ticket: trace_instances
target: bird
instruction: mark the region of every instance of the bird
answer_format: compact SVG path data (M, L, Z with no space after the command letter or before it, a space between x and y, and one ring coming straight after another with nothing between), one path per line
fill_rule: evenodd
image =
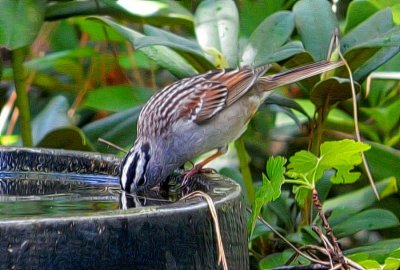
M152 96L142 108L137 123L137 136L132 148L128 152L122 160L119 171L120 184L123 191L130 193L144 191L155 188L177 169L181 167L187 162L205 153L215 150L217 151L185 172L184 181L188 180L194 174L205 171L204 166L227 151L229 143L240 137L259 107L275 88L305 79L339 67L344 64L340 61L319 61L275 74L265 75L271 64L253 68L248 67L232 69L219 69L185 78L166 86Z

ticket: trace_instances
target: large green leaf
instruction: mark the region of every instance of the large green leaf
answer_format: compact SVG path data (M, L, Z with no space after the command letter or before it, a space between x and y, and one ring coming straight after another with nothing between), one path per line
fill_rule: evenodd
M357 247L350 249L344 251L346 252L344 252L346 256L351 255L362 253L367 254L368 258L376 260L380 262L384 262L387 256L391 253L396 249L400 248L400 238L394 238L396 239L383 240L364 246Z
M239 17L237 8L233 0L204 0L198 6L195 13L195 30L198 42L205 52L212 52L212 50L216 50L220 52L226 60L230 68L238 66L238 46L239 24ZM217 63L216 59L211 58L211 63Z
M397 217L391 212L387 210L381 209L370 209L354 214L349 217L343 222L332 227L336 236L341 237L351 235L359 231L364 230L374 230L393 227L399 225L399 221Z
M32 130L33 144L37 145L47 134L56 129L62 128L67 126L71 126L71 122L68 117L67 113L69 106L67 99L63 96L56 96L48 102L47 106L33 119L32 124Z
M327 106L329 107L337 102L346 100L352 97L351 84L350 80L342 78L336 77L331 77L327 79L320 82L315 85L310 94L310 98L313 103L318 107ZM358 83L355 83L355 88L358 93L361 87Z
M138 49L145 47L156 45L161 45L174 48L194 54L201 56L203 56L203 52L201 48L197 42L185 38L175 34L149 25L144 25L144 32L147 36L141 38L136 41L135 48Z
M290 158L290 162L288 166L288 175L293 178L301 179L305 178L309 183L312 186L322 178L324 171L333 168L336 172L331 178L331 182L336 184L341 183L352 183L358 179L361 173L351 171L355 165L359 165L361 162L361 152L370 149L369 145L351 140L346 139L339 141L328 141L321 144L320 151L320 157L317 157L310 152L303 150L298 152ZM304 188L302 187L296 187L296 192Z
M378 50L374 55L374 56L367 60L354 70L353 75L353 76L355 80L360 82L364 80L370 73L374 71L382 65L384 64L400 52L400 46L396 46L392 47L385 47Z
M104 110L114 112L118 112L126 110L132 107L140 105L146 102L150 97L152 93L150 89L128 86L118 85L116 86L108 86L95 89L90 91L86 96L84 101L82 105L84 107L88 107L99 110Z
M366 157L374 177L380 179L393 176L400 180L400 170L397 168L400 163L400 151L396 149L380 144L372 142L368 142L372 147L370 151L366 152Z
M162 67L168 70L176 76L180 78L188 77L197 73L195 69L181 56L177 53L171 49L164 46L153 46L149 47L141 48L141 51L156 62ZM104 18L97 17L97 20L101 21L112 28L123 36L128 40L135 46L137 40L144 37L144 35L134 30L121 25L111 20Z
M1 0L0 17L0 46L4 46L11 50L12 50L29 45L34 41L40 29L44 19L45 10L47 2L46 0Z
M90 151L94 151L90 144L86 141L84 133L79 128L72 126L68 127L54 129L45 135L43 139L37 144L37 147L50 148L67 149L71 150Z
M182 56L192 65L201 72L207 71L211 69L215 69L214 65L208 61L198 43L192 40L187 39L167 31L154 27L147 25L144 26L144 31L147 36L137 39L135 45L136 49L139 49L150 46L159 45L165 46L171 48L175 50Z
M330 2L323 0L299 0L292 9L295 15L295 22L297 30L299 33L302 41L306 50L311 53L315 61L326 59L328 53L331 37L338 25L337 19L332 11Z
M377 201L376 197L371 187L368 186L361 189L342 195L335 197L325 201L323 207L324 212L328 212L333 211L330 219L336 219L338 220L333 222L334 224L344 220L337 216L342 212L346 212L352 214L360 211L367 208L372 205ZM377 189L382 199L392 194L396 193L398 189L395 178L391 177L380 181L376 184ZM374 150L372 150L365 153L369 153ZM350 212L346 211L350 209Z
M345 34L346 33L350 31L356 26L373 14L378 11L378 7L368 0L355 0L350 3L348 7L346 18L346 22L344 30Z
M400 99L399 99L394 102L386 106L382 105L378 107L374 107L368 108L369 107L361 108L361 110L374 120L378 126L376 127L381 129L387 134L397 125L400 120Z
M97 142L99 138L107 140L122 147L131 146L136 138L136 124L140 111L141 107L136 107L131 109L111 115L107 117L100 120L95 121L87 125L82 128L88 139L91 141L98 151L109 153L116 153L117 150L108 147L104 145Z
M282 60L284 58L278 59L274 58L274 55L279 52L281 48L289 39L294 27L294 18L293 13L286 11L281 11L275 13L264 20L251 35L246 46L244 48L241 60L241 66L257 66L267 64L276 61ZM297 43L291 43L291 52L294 54L303 50L302 46ZM288 54L288 58L292 55Z
M381 36L388 31L394 26L393 24L392 13L389 7L374 14L351 30L351 31L344 36L341 41L342 51L345 52L360 44L362 44Z

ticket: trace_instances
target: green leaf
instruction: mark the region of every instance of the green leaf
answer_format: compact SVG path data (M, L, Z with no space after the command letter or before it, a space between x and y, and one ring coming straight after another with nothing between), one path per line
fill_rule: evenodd
M362 82L370 73L374 71L382 65L384 64L395 56L400 52L400 47L393 46L395 47L385 47L380 49L369 59L360 65L357 69L353 69L353 74L354 80Z
M362 230L375 230L393 227L399 225L399 221L397 217L391 212L387 210L381 209L370 209L354 214L349 217L343 222L334 226L332 228L336 236L341 237L348 236Z
M373 191L370 186L368 186L361 189L342 195L329 199L324 202L323 209L324 212L328 212L333 211L329 220L334 224L341 222L348 217L341 217L342 213L350 214L358 212L369 207L374 204L377 200L375 195ZM395 177L391 177L380 181L376 183L376 186L381 198L382 199L390 195L397 193L398 189Z
M355 172L350 172L355 166L361 163L361 152L370 149L369 145L351 140L340 140L342 141L325 142L321 145L320 156L319 158L307 151L300 151L290 158L288 168L289 170L287 175L300 181L304 182L304 188L309 188L314 187L316 182L321 179L325 170L331 169L335 169L336 173L331 178L331 183L351 183L357 180L360 174ZM294 191L298 192L300 190L296 189Z
M45 108L33 119L32 124L32 130L33 144L36 145L43 140L44 137L49 133L54 130L68 126L71 126L71 122L67 115L67 113L69 106L67 99L63 96L56 96L50 100Z
M295 21L296 27L306 50L311 53L315 61L323 60L327 58L331 37L338 25L337 19L333 13L329 2L325 0L300 0L294 5L293 10L295 17Z
M356 0L354 1L353 1L349 4L346 17L346 21L344 31L346 33L350 31L369 17L375 13L380 9L370 1L368 0Z
M263 206L267 203L277 199L281 193L281 186L284 180L285 167L286 159L282 157L278 156L279 157L270 157L267 163L266 170L267 175L263 175L263 181L262 185L256 192L256 197L253 206L252 214L251 219L249 225L249 232L250 238L253 233L257 218Z
M84 107L88 107L99 110L104 110L114 112L118 112L126 110L134 106L137 106L146 102L150 98L152 93L150 89L135 87L119 85L117 86L107 86L92 90L87 94L83 103L81 106Z
M294 18L293 13L286 11L281 11L275 13L264 20L251 35L246 46L244 48L241 60L241 66L258 66L270 63L274 61L278 61L284 59L276 59L275 54L279 52L280 48L288 41L294 28ZM293 54L297 53L296 49L303 49L301 45L297 42L291 44L291 51ZM283 55L281 51L279 55ZM288 57L292 55L285 54L289 56Z
M149 46L160 45L165 46L171 48L175 50L190 63L196 67L196 69L205 72L211 69L215 69L215 66L207 60L201 48L197 42L190 40L174 34L170 32L147 25L144 26L144 31L147 36L137 39L135 46L137 50Z
M398 164L400 164L400 151L396 149L380 144L373 142L368 142L372 147L370 151L366 152L366 157L372 172L375 178L384 178L393 176L400 180L400 171L398 168Z
M43 139L37 144L37 147L50 148L67 149L71 150L88 151L93 151L93 149L88 143L85 138L84 133L80 129L76 127L71 126L67 127L55 129L45 135Z
M309 115L308 114L300 104L295 100L282 95L276 93L272 93L266 100L264 103L265 104L274 104L291 109L292 109L299 112L309 119Z
M11 50L19 48L32 44L36 37L43 23L47 0L2 0L1 4L0 13L0 47L3 46Z
M18 135L3 135L5 136L0 136L0 145L9 146L17 144L19 137Z
M197 40L204 51L208 53L213 50L219 51L227 61L229 67L238 67L238 46L239 24L239 17L237 8L233 0L205 0L201 1L195 12L195 29ZM212 63L216 63L215 59L210 59Z
M354 167L355 165L359 165L362 161L361 156L361 152L365 151L370 149L370 146L364 143L358 142L351 140L346 139L346 140L337 141L333 142L325 142L321 144L320 164L319 165L321 173L323 173L323 170L330 168L336 169L336 174L331 179L332 183L338 184L341 183L352 183L358 179L359 173L350 172Z
M296 152L294 156L290 157L288 166L289 172L288 170L288 175L293 178L297 178L302 174L306 176L307 178L310 173L314 172L318 164L318 157L317 157L312 153L308 151L302 150L298 152Z
M189 77L196 74L196 71L186 60L173 50L163 46L153 46L151 47L142 48L141 51L156 62L162 67L165 68L179 78ZM130 29L115 22L105 18L98 17L97 20L106 24L111 27L131 42L135 46L138 39L144 37L144 35L132 29Z
M328 79L321 81L314 86L310 94L311 101L315 104L317 108L320 107L327 106L328 108L338 102L346 100L352 97L351 84L350 80L345 78L333 77L328 78ZM357 93L361 87L356 81L354 86Z
M355 254L363 253L364 254L368 254L368 258L372 260L375 260L379 262L384 262L385 260L392 252L400 247L400 238L394 238L396 239L385 240L381 240L374 243L369 244L369 245L348 249L344 252L346 256L350 255L352 256Z
M141 107L136 107L131 109L121 112L113 114L103 119L92 122L82 128L87 137L93 144L96 147L97 151L109 153L115 153L118 151L108 147L104 145L96 142L100 138L102 138L118 145L122 147L131 147L136 138L136 123L140 113Z
M286 264L294 254L294 250L287 249L282 252L271 254L260 260L259 265L260 269L272 269L277 268Z
M88 34L89 38L93 41L110 41L123 43L125 41L124 37L119 34L115 31L114 31L110 28L93 20L85 18L77 18L75 23L79 26L80 31L81 31Z
M371 40L381 36L388 31L394 26L393 23L391 10L388 7L374 14L364 21L358 25L342 38L341 43L341 51L346 52L360 44L364 44Z
M144 37L137 40L135 47L138 49L149 46L158 45L162 45L170 47L195 54L203 57L203 52L201 48L197 42L182 37L171 32L166 31L149 25L144 25L144 32L147 36Z
M400 99L392 103L387 106L371 107L372 108L364 107L366 108L361 108L361 110L374 120L378 126L378 128L382 129L385 133L389 133L395 126L400 120Z

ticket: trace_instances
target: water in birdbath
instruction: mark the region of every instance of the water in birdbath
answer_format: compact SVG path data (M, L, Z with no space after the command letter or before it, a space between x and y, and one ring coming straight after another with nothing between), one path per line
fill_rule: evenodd
M168 195L165 191L149 191L145 193L137 194L127 194L121 191L117 178L113 176L91 176L69 174L53 173L30 173L22 172L16 173L4 172L0 172L0 221L6 219L35 217L36 218L57 217L78 216L92 214L98 214L109 211L132 208L137 207L161 205L175 201L177 198L176 192L172 192Z
M68 174L62 173L30 172L19 171L19 172L0 172L0 221L5 220L25 218L33 218L62 217L101 214L107 212L136 207L151 206L161 205L173 202L180 198L184 194L176 191L177 183L173 184L175 179L171 179L169 187L156 191L149 191L143 194L127 194L121 191L117 177L113 176ZM194 176L194 183L198 185L190 188L193 190L199 189L204 191L205 183L209 180L203 175Z

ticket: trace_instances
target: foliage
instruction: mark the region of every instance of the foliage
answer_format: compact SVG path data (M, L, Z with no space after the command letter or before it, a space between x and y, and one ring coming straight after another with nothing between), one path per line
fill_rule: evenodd
M236 2L229 0L203 0L193 6L191 1L143 0L119 1L110 0L84 1L3 0L0 12L0 45L8 49L1 49L0 88L0 144L5 145L25 144L29 145L29 135L35 147L57 147L113 153L117 151L97 143L100 137L128 149L136 137L136 123L141 106L157 89L177 79L221 67L236 67L272 64L271 73L327 58L331 34L339 27L342 53L352 69L359 100L359 125L366 144L341 139L353 138L354 128L349 75L343 68L278 89L249 124L248 130L236 145L237 153L232 160L240 160L241 175L235 162L230 162L220 170L243 184L249 205L254 202L249 246L258 266L264 269L284 264L294 253L278 245L268 229L255 221L257 213L276 227L293 243L300 245L316 244L320 240L310 226L310 219L319 224L320 220L313 215L305 190L316 187L325 211L331 212L329 220L333 230L343 243L346 255L366 267L392 267L398 258L399 239L393 237L393 233L399 233L399 219L397 182L399 178L400 144L399 83L393 80L373 81L370 95L365 95L365 79L373 71L400 71L400 7L397 0L354 0L339 14L332 12L330 2L323 0L247 0ZM352 171L361 162L359 153L368 149L365 154L383 200L377 201L366 184L364 170ZM280 157L270 158L264 176L265 156L292 155L287 166L287 180L283 176L286 160ZM19 112L14 105L16 96L11 93L14 79L19 90L18 98ZM303 205L299 206L288 191L292 187ZM29 88L29 107L23 97ZM334 52L330 60L338 60L338 54ZM378 237L379 241L373 243L370 236ZM386 247L381 253L375 254L380 247ZM331 185L354 182L350 185ZM254 187L260 186L254 195Z

